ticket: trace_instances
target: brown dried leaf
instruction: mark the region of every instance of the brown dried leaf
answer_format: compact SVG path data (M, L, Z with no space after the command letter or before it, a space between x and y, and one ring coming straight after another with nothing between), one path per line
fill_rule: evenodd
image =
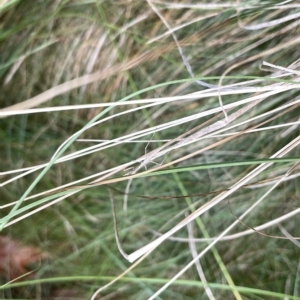
M40 260L47 257L47 255L37 248L32 246L22 246L20 242L7 237L0 236L0 275L1 275L11 280L15 279L29 272L27 268L30 264L33 264L42 261Z

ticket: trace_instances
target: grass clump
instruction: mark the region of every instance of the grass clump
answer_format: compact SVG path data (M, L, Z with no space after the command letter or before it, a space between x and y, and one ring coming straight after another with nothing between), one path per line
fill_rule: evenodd
M38 1L33 5L20 1L0 1L1 27L0 43L1 119L1 227L3 235L41 249L48 257L32 269L36 271L25 278L7 282L7 274L2 274L1 298L60 299L64 297L89 299L299 299L299 157L299 5L294 1L252 1L248 3L208 1L197 2L181 1L102 1L92 0Z

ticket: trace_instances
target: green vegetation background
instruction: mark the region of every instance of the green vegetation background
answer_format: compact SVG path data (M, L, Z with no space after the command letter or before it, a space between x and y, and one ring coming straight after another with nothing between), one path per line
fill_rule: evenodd
M173 37L169 34L151 43L146 42L168 30L147 1L102 1L92 0L30 1L1 1L0 6L0 107L4 108L20 103L63 83L96 72L102 74L99 80L67 91L35 107L45 107L114 102L153 85L191 78ZM107 283L131 266L121 255L116 245L110 197L110 189L114 198L121 244L126 253L132 253L156 237L154 231L164 233L184 218L186 212L191 212L193 204L198 208L252 170L254 165L231 166L138 178L132 181L129 192L127 213L122 209L127 180L86 189L19 222L3 229L1 234L19 240L25 245L34 245L50 255L42 264L28 267L36 269L35 276L0 287L0 297L4 299L61 299L58 291L63 289L72 294L73 299L89 299L97 288ZM286 6L279 1L251 1L252 8L238 9L237 2L213 1L173 1L169 3L152 1L172 28L190 23L174 32L196 77L209 76L221 76L229 67L237 66L226 75L237 76L235 80L225 77L223 84L242 82L244 76L268 76L278 70L259 68L262 61L287 68L294 64L298 67L300 30L298 18L253 30L247 29L249 25L266 23L299 12L299 8ZM202 269L216 299L294 299L300 296L300 279L299 242L268 236L255 232L248 236L220 242L200 260ZM60 145L102 111L103 107L8 116L0 119L1 172L47 163ZM43 192L134 160L158 147L164 143L156 140L172 139L211 119L207 117L146 135L142 139L152 143L126 143L52 166L30 194ZM188 242L167 240L123 278L101 292L101 299L147 299L193 259ZM85 131L79 138L107 140L175 120L219 106L217 96L195 101L179 101L122 115ZM300 128L295 125L290 131L285 127L240 135L184 162L179 166L261 159L266 159L298 136ZM216 236L224 230L266 191L266 187L253 189L244 187L203 215L193 227L193 237ZM236 228L235 232L243 231L277 218L299 207L299 178L280 184L258 208ZM208 299L194 265L176 282L160 295L161 299ZM137 100L189 94L206 89L192 82L180 82L150 90L133 98ZM37 171L1 187L1 205L19 200L41 171ZM295 88L272 96L252 109L242 120L246 120L297 99L299 91ZM221 140L215 137L170 152L163 158L168 162ZM299 106L282 114L273 114L268 126L299 121ZM260 181L282 175L292 166L293 161L275 164L253 181ZM299 215L280 223L291 236L300 237ZM74 142L66 152L71 153L92 145L96 142ZM285 237L280 227L276 225L263 231L264 234ZM242 96L234 94L222 97L225 105L240 100ZM124 105L111 109L105 116L112 116L127 109ZM11 206L0 209L1 218L5 218L11 210ZM198 242L195 247L199 253L207 246L207 242ZM185 228L176 233L177 237L188 238L188 232ZM287 156L299 158L299 146ZM250 121L238 130L257 125L256 121ZM2 183L17 174L10 174L1 177ZM266 79L260 86L267 86L274 83ZM206 79L209 84L218 84L219 80ZM282 79L295 80L293 74ZM116 177L124 176L121 171ZM162 163L162 156L156 163Z

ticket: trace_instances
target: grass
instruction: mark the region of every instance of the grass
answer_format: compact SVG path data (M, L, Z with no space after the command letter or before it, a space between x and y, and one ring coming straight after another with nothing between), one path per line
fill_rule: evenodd
M35 267L35 276L9 283L3 275L0 297L4 299L64 299L63 292L76 299L300 299L299 280L299 132L299 4L295 1L252 1L248 3L207 1L196 2L64 0L35 2L31 7L23 1L0 0L1 27L0 32L1 128L1 227L3 235L19 240L25 245L34 245L48 254L48 258Z

